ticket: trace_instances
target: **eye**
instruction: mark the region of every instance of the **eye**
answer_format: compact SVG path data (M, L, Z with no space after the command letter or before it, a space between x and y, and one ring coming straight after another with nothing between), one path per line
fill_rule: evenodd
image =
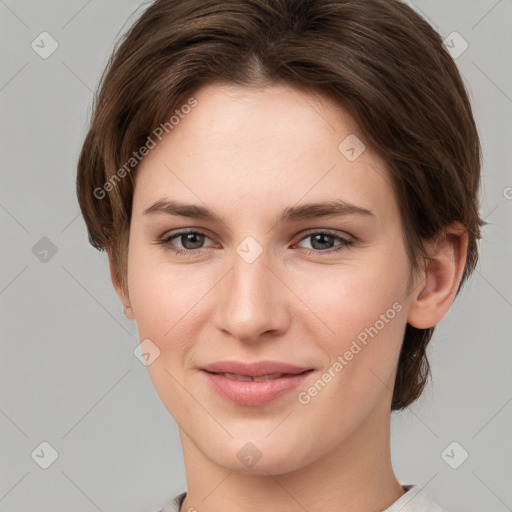
M318 231L316 232L311 232L301 239L301 242L307 240L311 240L312 249L305 249L308 254L331 253L340 251L345 249L354 243L354 241L348 238L339 235L329 231ZM336 239L340 242L336 247L334 244Z
M195 230L181 231L166 234L156 242L161 245L166 249L170 250L178 254L185 254L190 255L199 253L208 248L209 246L203 246L206 240L210 240L208 236L201 231ZM329 254L343 250L352 245L355 241L332 232L324 231L309 232L301 241L311 240L312 249L305 248L307 254L320 254L324 253ZM336 239L339 243L335 244Z
M157 242L167 249L171 250L179 254L197 252L203 249L202 245L206 239L209 239L204 232L190 230L188 231L180 231L166 235ZM176 247L176 243L182 244L180 246ZM178 242L174 242L175 239Z

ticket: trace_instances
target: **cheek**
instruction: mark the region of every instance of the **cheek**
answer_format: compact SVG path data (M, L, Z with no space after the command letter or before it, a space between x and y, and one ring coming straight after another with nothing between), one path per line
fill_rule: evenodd
M387 393L393 386L394 373L398 359L406 322L406 289L409 267L406 252L399 247L393 250L376 252L362 262L346 267L327 267L303 283L300 294L307 298L306 302L322 321L310 334L323 351L328 352L330 372L336 376L331 390L346 410L355 408L370 409L383 393ZM331 379L330 375L324 374L325 379ZM365 400L353 400L359 396ZM331 366L337 362L336 368Z
M198 333L193 332L194 327L199 327L193 320L199 306L201 297L207 293L207 287L199 277L197 272L191 272L192 266L172 266L156 259L150 251L145 251L135 246L129 253L128 282L131 302L140 340L150 339L158 348L161 354L146 368L153 385L161 400L171 415L175 415L178 409L183 409L190 398L178 382L183 380L182 372L186 362L186 358L193 345L193 340L198 338ZM191 281L191 274L195 275Z
M145 266L141 266L132 274L131 281L130 295L137 324L141 336L145 333L154 337L156 343L165 341L176 337L180 324L186 324L189 320L188 315L193 315L193 310L201 296L207 291L203 291L204 285L200 284L198 275L191 281L189 272L170 268L164 265L151 266L146 261Z
M172 352L175 359L185 351L190 341L197 337L193 330L201 328L204 323L195 320L204 307L203 300L214 286L218 276L212 274L210 267L192 264L170 264L160 252L137 246L135 237L134 244L129 253L128 276L128 284L130 292L130 298L136 321L140 339L149 338L157 345L163 354Z
M379 252L359 261L354 261L346 265L318 267L317 271L307 273L296 279L295 289L297 293L325 325L326 340L330 334L336 345L336 339L342 344L355 337L366 328L374 325L384 315L386 321L390 316L394 320L399 309L405 310L404 302L409 268L405 251L397 250L392 253ZM397 323L401 324L405 320L401 319ZM392 308L396 302L400 305ZM391 321L385 325L391 325Z

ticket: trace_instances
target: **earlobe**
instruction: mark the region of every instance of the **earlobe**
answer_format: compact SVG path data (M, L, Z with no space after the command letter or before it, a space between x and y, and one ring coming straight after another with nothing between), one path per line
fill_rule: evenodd
M128 304L123 304L123 314L128 318L131 320L134 320L133 310L132 310L131 306L127 305Z
M123 312L125 316L131 320L134 320L134 316L128 292L128 290L123 287L122 280L120 277L119 272L115 264L113 256L109 251L108 255L110 274L112 283L123 305Z
M468 243L468 233L459 222L449 225L436 240L430 244L429 251L430 258L426 263L420 284L413 290L411 297L411 303L408 316L408 323L419 329L426 329L434 326L442 319L449 309L455 297L465 267Z

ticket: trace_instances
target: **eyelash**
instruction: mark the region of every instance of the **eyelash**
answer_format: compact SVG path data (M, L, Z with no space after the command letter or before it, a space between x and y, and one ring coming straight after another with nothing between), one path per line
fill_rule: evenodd
M187 234L199 234L209 238L207 234L199 230L186 230L169 234L156 242L167 250L170 250L179 255L186 255L200 254L208 248L189 249L189 250L176 248L171 245L172 240ZM300 242L314 235L326 235L340 241L339 246L324 251L315 249L305 249L307 255L316 255L325 253L330 254L336 253L346 249L353 245L354 241L336 234L327 230L316 231L310 232L298 241Z

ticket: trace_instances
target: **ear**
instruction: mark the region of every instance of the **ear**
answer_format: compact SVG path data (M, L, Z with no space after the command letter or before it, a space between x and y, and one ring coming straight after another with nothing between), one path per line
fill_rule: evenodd
M123 311L126 317L134 321L134 316L128 292L128 290L123 287L122 281L118 270L116 264L115 266L114 258L111 252L108 252L108 256L110 272L111 280L114 287L123 305Z
M411 304L407 320L410 325L419 329L425 329L435 326L444 317L454 300L465 266L467 254L468 236L466 229L459 222L455 222L444 229L443 233L434 241L428 245L428 249L430 257L411 296Z

